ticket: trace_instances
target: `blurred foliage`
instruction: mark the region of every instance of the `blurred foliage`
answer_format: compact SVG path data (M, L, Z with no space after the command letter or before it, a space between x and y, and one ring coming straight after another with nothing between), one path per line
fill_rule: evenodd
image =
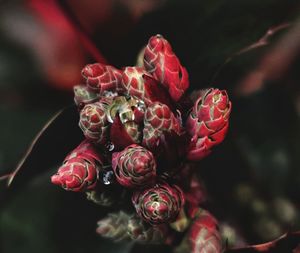
M199 174L205 183L210 196L206 206L232 229L223 231L235 231L237 240L232 245L238 245L242 241L249 243L257 243L275 238L287 231L300 229L299 211L300 195L300 130L300 100L299 83L300 51L285 75L281 78L267 82L254 92L242 95L238 94L237 90L243 77L257 66L261 58L270 47L262 47L237 56L223 66L227 58L261 38L270 27L287 22L296 23L299 16L299 0L249 0L245 1L207 0L170 0L136 19L121 0L112 9L114 15L97 24L89 36L110 64L118 66L134 65L136 55L151 35L161 33L170 41L179 57L190 73L191 90L213 86L227 89L233 102L233 109L229 133L224 143L210 156L199 163ZM168 248L160 250L157 246L148 247L114 244L100 238L95 234L96 222L106 211L85 200L84 195L65 192L51 185L49 178L52 171L43 161L39 161L39 165L31 169L41 172L0 203L0 252L111 252L118 253L147 251L168 252ZM71 104L73 99L71 92L58 89L51 82L42 68L34 52L8 32L17 28L12 26L7 29L5 18L0 15L0 111L2 118L0 129L0 170L1 174L11 171L34 136L47 120L59 109ZM0 13L14 13L26 19L32 15L26 7L27 1L0 1ZM285 35L287 30L283 30L273 37L270 46L274 45ZM51 156L56 147L50 144L45 150ZM52 138L63 139L65 136L57 135ZM86 63L92 61L90 56L85 59ZM73 1L66 1L71 7Z

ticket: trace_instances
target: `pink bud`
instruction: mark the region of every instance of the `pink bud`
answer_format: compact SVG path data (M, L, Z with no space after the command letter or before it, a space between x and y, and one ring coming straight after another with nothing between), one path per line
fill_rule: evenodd
M86 79L86 83L89 88L93 90L102 95L105 91L109 91L116 92L122 91L121 83L122 79L122 76L121 71L111 66L102 64L100 63L96 63L94 64L90 64L84 67L82 71L82 76Z
M161 138L164 133L174 133L179 135L181 130L180 122L179 121L167 105L157 102L152 104L147 108L144 119L143 141L143 145L152 150L158 146Z
M120 152L113 154L112 166L116 176L118 182L122 185L126 187L143 187L153 183L156 177L156 162L154 157L151 152L143 147L134 144L129 146L124 150Z
M176 55L175 55L169 42L160 35L156 35L151 37L145 49L144 58L144 66L146 70L150 73L162 84L166 87L170 95L174 101L178 101L182 96L186 90L189 86L189 82L187 70L182 66L179 60Z
M221 143L224 139L226 135L228 129L230 112L231 112L231 103L226 92L211 88L211 89L204 90L196 101L192 110L188 117L186 124L186 128L188 133L192 136L188 150L188 160L199 160L206 156L210 153L211 148L216 145Z
M147 188L141 191L138 191L133 194L132 200L135 207L137 213L141 218L147 222L152 224L156 224L169 223L175 221L184 203L184 197L182 191L178 186L174 185L170 185L166 183L159 183L153 187Z
M107 135L108 127L108 122L106 114L106 110L110 102L110 98L104 98L98 102L92 104L88 104L84 107L80 113L80 118L79 125L83 132L83 133L87 139L96 143L103 143L105 140Z
M67 156L62 166L58 170L56 174L51 177L52 183L60 186L66 190L75 191L84 191L89 190L95 188L97 182L99 170L102 165L102 159L100 155L96 151L94 147L88 141L84 141L75 149Z
M219 233L217 229L217 222L215 218L209 213L205 211L204 213L203 211L198 214L198 216L192 224L189 231L188 238L190 243L191 249L190 253L204 253L208 252L221 253L222 251L221 242L221 238Z

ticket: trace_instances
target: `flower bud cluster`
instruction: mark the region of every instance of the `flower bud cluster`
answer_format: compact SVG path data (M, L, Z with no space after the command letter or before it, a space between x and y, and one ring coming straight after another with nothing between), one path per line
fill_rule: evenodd
M188 229L190 222L183 219L191 219L202 198L198 180L190 176L191 170L184 169L192 162L199 161L210 153L212 148L224 140L228 128L231 103L226 92L212 88L201 91L196 99L191 98L185 93L189 85L188 72L175 54L169 42L159 34L150 38L143 52L143 66L132 66L121 69L99 63L89 64L82 69L84 84L74 86L75 100L79 113L79 124L85 140L69 154L57 172L51 179L53 183L69 191L86 192L89 197L97 203L120 203L120 201L103 201L108 194L101 194L114 186L114 192L120 188L120 197L129 196L127 200L131 202L131 215L122 212L111 214L99 221L97 231L100 235L117 240L129 239L137 241L149 242L168 238L173 233L167 231L177 228L177 232ZM199 248L194 252L202 252L195 241L205 229L209 230L200 217L191 229L191 241ZM214 242L216 236L208 239ZM186 109L187 104L194 105ZM101 196L100 200L96 200L96 196Z

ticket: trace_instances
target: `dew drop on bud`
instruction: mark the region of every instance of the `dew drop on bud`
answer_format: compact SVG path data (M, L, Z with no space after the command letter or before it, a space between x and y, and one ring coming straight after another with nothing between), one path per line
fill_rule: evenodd
M103 173L103 175L102 180L104 185L110 185L114 180L114 175L113 171L107 171Z
M118 93L111 91L104 91L103 96L105 97L109 97L113 98L119 95L118 94Z
M106 148L109 150L107 151L111 151L110 152L114 150L115 147L113 143L112 142L109 142L106 144Z
M143 101L139 100L137 101L137 105L136 105L138 110L144 112L145 110L145 105Z

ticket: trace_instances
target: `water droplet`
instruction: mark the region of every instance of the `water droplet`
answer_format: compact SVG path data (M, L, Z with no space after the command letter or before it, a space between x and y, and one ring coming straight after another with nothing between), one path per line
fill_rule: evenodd
M106 148L109 150L107 151L111 151L110 152L114 150L115 147L113 143L112 142L109 142L106 144Z
M119 95L115 92L109 91L104 91L103 96L106 97L115 97Z
M113 171L106 171L108 172L104 172L102 179L104 185L110 185L114 180L114 175Z
M138 100L136 105L138 110L143 111L141 112L145 111L145 103L143 102L144 101Z

